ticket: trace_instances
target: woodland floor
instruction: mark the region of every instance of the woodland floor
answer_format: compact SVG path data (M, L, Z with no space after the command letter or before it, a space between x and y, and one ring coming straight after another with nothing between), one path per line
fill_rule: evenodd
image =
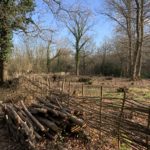
M92 77L92 85L97 85L101 84L104 86L106 85L112 87L116 86L121 87L128 87L131 94L137 100L142 101L146 101L147 105L150 104L150 80L143 80L135 82L133 82L127 79L115 78L111 79L113 80L108 80L104 77ZM91 141L90 143L86 143L86 145L81 139L83 138L76 139L72 137L66 137L63 139L59 139L59 141L55 143L52 143L48 142L48 146L47 149L58 150L81 150L79 149L86 150L101 150L100 146L99 139L98 135L99 133L93 129L89 128L87 128L87 134L88 134ZM21 88L25 85L16 80L11 88L7 87L0 88L0 102L7 101L12 100L10 101L16 100L20 100L24 95L24 93L30 100L30 95L25 94L25 93L24 88ZM19 150L23 149L20 145L15 142L8 133L7 130L6 126L4 126L1 120L0 127L0 150ZM117 143L116 139L111 138L105 139L105 137L102 141L103 146L102 150L116 150L117 148ZM76 82L79 78L67 76L66 81L68 81L72 80L72 82ZM123 144L121 150L129 150L131 149L125 146ZM111 95L106 95L109 96L113 96ZM39 150L43 150L45 149L41 149Z

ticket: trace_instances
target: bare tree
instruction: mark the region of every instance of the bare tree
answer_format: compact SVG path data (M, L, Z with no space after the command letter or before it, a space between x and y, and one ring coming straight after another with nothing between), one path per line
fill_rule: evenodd
M143 17L144 13L143 15L144 11L143 13L144 5L144 1L142 0L135 0L136 12L136 41L134 55L133 73L132 76L133 80L138 79L136 78L140 78L141 74L142 57L142 53L143 41L144 25L144 15Z
M58 57L63 54L62 53L62 52L59 48L57 51L55 55L53 56L51 56L51 46L50 48L51 44L51 41L48 41L47 52L47 59L46 60L47 64L46 62L47 66L47 73L51 72L51 65L52 61L53 61Z
M114 21L118 24L120 29L118 30L123 30L126 35L127 35L128 39L128 70L128 75L131 76L132 72L131 74L133 63L133 42L133 37L132 20L133 22L132 18L133 12L134 12L132 8L133 2L133 0L119 0L121 1L113 0L107 0L107 6L106 12L102 13Z
M63 21L68 30L72 35L74 40L73 42L73 46L75 49L75 61L76 71L76 75L79 75L79 70L80 58L80 54L83 49L83 47L87 44L90 39L88 35L88 33L92 26L92 24L89 24L90 20L91 12L83 10L79 7L78 7L74 9L76 10L66 13L68 14L67 16Z
M96 49L96 46L92 38L91 38L89 42L88 40L88 43L84 46L82 50L81 54L80 58L81 56L80 66L81 70L80 68L82 74L84 74L84 75L88 73L89 66L88 62L90 58L91 55L92 57L92 55Z
M128 48L128 39L125 37L120 36L118 37L117 35L113 41L113 46L116 54L119 59L121 70L121 76L124 76L125 77L129 75L127 74L128 72L128 53L126 53L126 52Z
M142 59L142 51L144 36L145 20L147 20L149 12L148 8L150 4L150 2L149 2L145 0L119 0L121 1L115 0L107 0L107 5L109 9L104 13L103 14L107 16L116 22L117 22L121 29L126 33L128 40L128 73L130 77L134 80L139 79L141 75Z
M111 43L109 41L105 41L103 45L101 46L100 50L102 54L102 58L101 69L101 73L104 74L105 67L106 59L108 52L110 52L112 48Z

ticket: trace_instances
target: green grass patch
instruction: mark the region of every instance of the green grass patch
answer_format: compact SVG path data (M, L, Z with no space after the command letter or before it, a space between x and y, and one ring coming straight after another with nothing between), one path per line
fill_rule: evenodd
M133 99L140 102L143 101L148 100L146 99L150 99L150 89L146 88L130 88L129 90L129 94L132 95Z
M123 143L124 144L121 144L120 150L132 150L131 147L130 149L128 145L127 147L127 145Z
M114 93L115 92L111 93L105 92L103 93L103 97L113 99L117 98L115 99L123 99L123 93L116 93L118 92Z

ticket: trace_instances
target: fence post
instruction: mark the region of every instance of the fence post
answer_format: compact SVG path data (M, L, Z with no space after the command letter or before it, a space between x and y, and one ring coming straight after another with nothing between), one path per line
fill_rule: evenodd
M71 82L69 80L69 94L70 96L71 88Z
M35 84L34 86L35 82L35 75L33 75L33 81L32 79L33 83L33 98L35 98Z
M33 76L33 82L35 82L35 73Z
M84 95L84 84L82 84L82 98Z
M150 149L149 142L149 136L147 134L146 138L147 150L149 150ZM147 126L148 131L150 127L150 106L149 108L148 121Z
M39 95L39 86L40 82L38 76L37 78L37 83L36 90Z
M120 149L120 127L122 119L124 109L126 98L126 91L124 88L123 93L123 99L120 113L118 120L118 150Z
M49 93L48 93L50 97L51 95L51 90L50 90L52 87L52 83L50 78L48 79L48 83Z
M41 78L41 96L43 96L43 82Z
M51 80L50 79L48 80L49 84L49 91L51 88Z
M70 102L70 89L71 91L70 87L71 89L70 85L70 81L69 80L69 84L68 97L68 101L67 105L69 108Z
M62 94L64 91L64 81L62 81Z
M101 141L102 140L102 107L103 93L103 88L101 85L100 90L100 95L99 108L99 140ZM101 143L100 141L100 145Z
M47 76L46 83L46 91L47 89L46 95L48 95L49 91L49 87L48 78Z

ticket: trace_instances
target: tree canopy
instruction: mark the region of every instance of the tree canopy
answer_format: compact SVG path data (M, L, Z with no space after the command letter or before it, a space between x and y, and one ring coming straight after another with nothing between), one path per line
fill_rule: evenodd
M12 43L13 31L21 30L25 32L26 30L27 25L32 22L33 22L31 16L32 14L30 13L34 10L35 6L35 1L33 0L1 0L0 3L0 81L3 82L3 77L4 63L7 59L7 57L10 51L11 51Z

